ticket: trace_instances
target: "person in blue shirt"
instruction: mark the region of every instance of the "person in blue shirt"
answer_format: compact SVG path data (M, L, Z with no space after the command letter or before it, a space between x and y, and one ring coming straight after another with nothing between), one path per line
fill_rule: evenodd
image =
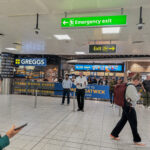
M6 133L6 135L0 138L0 150L1 150L6 147L10 144L10 140L9 139L16 135L21 129L15 131L15 126L13 125L11 129Z
M63 89L63 94L62 101L62 105L63 105L65 101L65 97L67 94L67 103L69 106L70 102L70 89L72 86L72 82L69 78L69 75L67 74L66 73L65 78L62 83Z

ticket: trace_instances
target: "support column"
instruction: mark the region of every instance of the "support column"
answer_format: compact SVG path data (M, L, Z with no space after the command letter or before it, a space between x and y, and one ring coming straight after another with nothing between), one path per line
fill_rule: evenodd
M2 87L1 85L2 91L1 93L4 95L12 94L11 93L11 79L9 78L3 78L2 83Z
M127 82L127 80L128 72L127 72L129 68L128 67L128 61L126 61L125 64L125 70L126 68L124 75L124 81Z

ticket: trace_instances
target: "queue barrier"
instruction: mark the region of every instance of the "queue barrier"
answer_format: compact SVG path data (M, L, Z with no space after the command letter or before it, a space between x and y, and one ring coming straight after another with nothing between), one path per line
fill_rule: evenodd
M35 95L35 90L36 88L37 95L44 96L62 96L63 90L62 84L60 83L41 82L30 81L15 81L14 84L14 88L13 93L16 94L31 95ZM102 99L106 100L109 99L109 86L94 85L94 84L92 85L88 85L85 90L85 98L93 98ZM76 87L74 84L71 89L71 95L72 97L75 96Z

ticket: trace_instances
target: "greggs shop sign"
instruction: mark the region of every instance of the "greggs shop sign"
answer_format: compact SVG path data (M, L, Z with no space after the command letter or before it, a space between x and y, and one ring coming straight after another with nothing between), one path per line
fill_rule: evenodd
M15 60L15 65L22 66L47 66L47 62L46 58L18 58L16 59Z

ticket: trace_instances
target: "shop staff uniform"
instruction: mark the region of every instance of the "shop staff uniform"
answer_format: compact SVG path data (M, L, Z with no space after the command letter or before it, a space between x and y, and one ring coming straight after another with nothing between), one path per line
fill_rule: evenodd
M75 83L76 87L76 91L78 106L78 111L84 111L84 103L85 89L88 84L87 81L86 77L81 74L83 73L80 73L80 76L76 78Z
M63 105L65 101L65 97L67 94L67 103L69 106L70 102L70 89L72 86L72 82L69 78L69 77L67 74L68 77L65 78L62 83L63 89L63 95L62 99L62 103Z

